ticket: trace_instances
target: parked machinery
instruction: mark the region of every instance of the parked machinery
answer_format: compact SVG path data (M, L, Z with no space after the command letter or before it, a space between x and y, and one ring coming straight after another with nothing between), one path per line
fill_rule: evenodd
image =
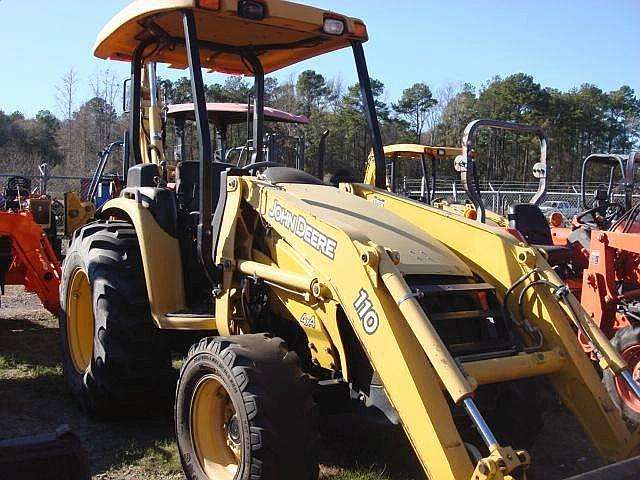
M581 177L581 205L584 210L574 216L571 227L550 226L538 205L544 197L542 185L531 203L510 205L508 216L508 231L542 251L562 280L578 299L595 324L612 343L629 366L630 374L637 384L640 379L640 270L640 225L639 220L640 206L633 204L633 195L640 154L633 152L628 155L606 154L593 154L584 159ZM640 399L634 391L634 385L604 369L603 382L625 419L634 425L640 424ZM467 175L465 187L480 212L483 208L476 172L460 170ZM595 362L601 360L601 354L591 338L581 330L577 329L579 343ZM600 180L590 200L588 191L595 169L606 177Z
M433 147L417 145L391 145L384 147L387 164L387 184L390 191L413 196L399 185L397 175L395 171L398 160L421 161L421 188L420 199L438 208L473 219L479 218L483 223L487 221L494 226L508 227L508 221L504 215L487 209L480 193L480 182L476 158L475 141L479 129L484 127L523 134L534 134L540 141L540 160L532 167L533 175L539 182L538 192L529 200L532 205L540 205L546 197L547 159L547 138L540 127L490 119L481 119L471 122L465 129L461 148ZM455 155L454 167L459 174L467 198L465 203L450 202L442 198L437 198L435 193L436 177L436 160L445 160ZM375 172L372 167L374 160L372 155L367 165L364 183L375 185ZM432 164L427 168L427 159Z
M97 221L77 230L63 266L60 318L66 380L77 399L92 413L115 416L140 408L148 410L153 400L166 395L166 380L171 377L171 357L165 342L178 330L201 335L182 365L175 398L176 435L185 475L190 479L311 479L318 478L316 404L332 400L333 406L346 406L352 397L394 423L401 423L428 477L435 479L524 479L531 460L528 452L507 446L509 439L523 446L536 436L546 388L555 388L607 461L628 457L638 444L638 434L629 430L615 410L592 365L577 346L567 320L572 319L589 333L603 353L603 363L617 374L627 372L626 365L600 336L571 294L553 295L559 281L538 252L500 231L369 186L345 184L337 189L298 169L285 168L264 158L264 74L337 49L352 47L376 161L376 179L384 179L385 161L363 46L368 37L363 21L311 7L278 0L156 1L134 1L104 28L96 45L96 56L131 61L130 160L126 188L97 213ZM164 181L160 99L154 88L146 88L143 73L153 70L155 62L190 68L199 146L198 175L184 175L191 165L177 164L175 185ZM202 68L254 76L251 161L244 167L217 161L209 132Z
M3 205L0 211L0 290L3 295L5 285L24 285L27 291L37 294L45 308L55 315L59 308L58 291L61 271L55 248L57 238L55 217L52 212L52 201L46 194L46 185L33 191L31 179L20 176L15 176L8 179L5 187ZM41 167L44 173L45 167Z
M250 104L234 103L207 103L207 113L210 124L215 132L218 147L216 151L216 155L219 161L235 164L240 167L244 166L251 157L253 147L246 141L244 145L228 147L229 126L246 124L249 128L252 114ZM284 164L289 163L282 156L293 157L292 166L300 169L304 169L305 146L303 137L290 137L277 133L266 134L264 144L265 154L268 159ZM167 118L174 119L176 134L176 143L174 147L174 158L178 161L187 160L186 121L195 122L194 103L168 105L167 110ZM309 119L302 115L296 115L273 108L264 106L264 121L278 124L305 125L309 124ZM251 138L251 133L247 131L247 138Z
M459 148L438 147L414 144L396 144L383 147L386 160L386 188L392 192L402 194L429 204L436 200L435 193L437 174L437 162L454 158L462 152ZM418 167L420 182L420 192L413 192L407 185L407 177L399 175L399 171L405 163L411 164L419 161ZM376 181L375 175L376 171L375 157L372 153L368 160L365 174L364 183L375 185Z
M606 154L596 154L588 156L583 163L581 187L581 205L584 210L574 217L572 228L551 228L552 239L555 244L572 253L568 260L575 275L566 280L575 287L582 304L593 320L610 339L628 364L636 381L640 380L640 202L634 202L634 188L640 166L640 152L633 152L628 155ZM640 400L625 383L605 372L604 379L607 388L626 418L635 425L640 424ZM596 189L590 201L587 191L590 168L605 167L600 171L607 177ZM582 346L596 361L598 356L588 339L580 334L579 339Z
M455 161L455 170L460 173L461 182L468 198L477 214L478 220L484 223L487 218L500 226L506 226L501 212L491 212L487 210L480 191L480 182L475 145L478 130L483 127L522 134L534 135L538 138L540 146L540 160L534 164L532 169L533 175L538 181L538 190L529 201L527 205L538 206L546 199L547 185L547 154L548 142L545 134L539 126L522 124L504 121L487 119L479 119L468 124L464 131L462 143L462 154Z

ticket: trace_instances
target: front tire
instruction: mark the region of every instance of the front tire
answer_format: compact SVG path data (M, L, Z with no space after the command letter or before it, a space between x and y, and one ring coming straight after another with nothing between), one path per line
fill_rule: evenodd
M149 411L151 406L159 405L170 398L171 378L176 378L171 365L170 351L164 347L152 320L137 235L130 223L119 221L100 221L83 227L75 236L63 264L60 291L61 306L59 319L63 358L63 370L69 388L84 410L95 416L113 418Z
M177 441L184 472L189 480L314 480L318 478L316 408L312 398L314 380L300 370L298 356L287 349L283 340L262 334L227 337L212 337L203 339L191 349L181 371L176 394L175 413Z

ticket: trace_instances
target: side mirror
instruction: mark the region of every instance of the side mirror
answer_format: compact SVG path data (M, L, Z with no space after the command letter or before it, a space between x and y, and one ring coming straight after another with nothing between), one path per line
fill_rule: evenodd
M533 174L535 178L542 179L547 177L547 165L541 162L539 162L534 165L533 170Z
M457 172L462 173L467 171L468 167L468 160L467 156L459 155L455 158L454 163L454 167Z
M131 78L127 78L123 83L123 92L122 105L123 113L128 114L130 113L129 105L130 101L130 92L129 87L131 82Z

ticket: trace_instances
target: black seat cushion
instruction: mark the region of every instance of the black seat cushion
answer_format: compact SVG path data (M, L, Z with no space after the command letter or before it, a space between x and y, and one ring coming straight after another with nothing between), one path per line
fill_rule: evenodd
M272 183L277 184L285 183L298 184L303 184L324 185L324 183L312 175L297 169L286 167L269 167L263 172L263 176Z
M575 252L573 248L561 246L554 246L552 236L551 229L544 215L538 206L530 204L515 204L510 207L508 215L509 226L521 233L528 243L545 252L551 266L567 265L574 258Z
M545 246L553 246L553 242L550 227L544 215L538 206L531 204L514 204L509 209L508 218L510 227L520 232L529 244Z
M551 266L564 265L572 261L575 257L575 252L573 248L561 246L533 245L537 248L545 252L548 262Z

